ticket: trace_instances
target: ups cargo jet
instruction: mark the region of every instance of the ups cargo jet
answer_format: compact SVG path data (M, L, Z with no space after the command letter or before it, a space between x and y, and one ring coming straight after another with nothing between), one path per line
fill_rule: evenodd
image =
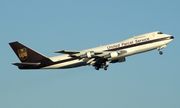
M48 57L41 54L18 42L13 42L8 44L12 47L12 48L18 57L20 59L21 63L13 63L11 64L18 66L20 70L21 69L59 69L72 68L82 66L90 65L94 66L96 70L98 70L103 67L105 71L106 70L110 63L114 63L123 62L125 61L125 57L144 52L156 49L158 50L160 55L162 55L163 54L161 50L161 49L165 48L167 44L171 42L174 38L173 36L167 34L163 34L163 33L158 31L156 32L152 32L133 37L116 43L106 45L93 48L87 49L80 51L70 51L62 50L54 52L56 53L62 53L63 55L56 56L52 57Z

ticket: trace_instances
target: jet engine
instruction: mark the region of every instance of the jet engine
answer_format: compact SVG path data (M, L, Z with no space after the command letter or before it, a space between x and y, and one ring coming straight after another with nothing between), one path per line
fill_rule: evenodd
M90 51L80 56L82 58L89 58L94 57L95 53L94 55L94 51Z
M167 45L163 45L159 47L156 49L160 50L166 47L167 47Z
M113 52L109 53L109 54L104 56L104 58L110 58L117 57L119 55L118 52Z

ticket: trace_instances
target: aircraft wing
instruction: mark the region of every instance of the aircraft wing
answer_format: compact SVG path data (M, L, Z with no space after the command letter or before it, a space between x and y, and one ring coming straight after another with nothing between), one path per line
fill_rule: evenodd
M69 51L61 50L59 51L55 51L55 53L59 53L68 54L76 54L81 52L79 51Z
M36 66L40 64L41 63L12 63L12 64L17 66L20 67L32 66Z
M55 51L55 53L59 53L68 54L72 57L84 58L88 58L101 57L105 57L106 55L110 55L114 53L116 53L118 55L123 54L127 52L126 50L111 51L71 51L62 50L58 51Z

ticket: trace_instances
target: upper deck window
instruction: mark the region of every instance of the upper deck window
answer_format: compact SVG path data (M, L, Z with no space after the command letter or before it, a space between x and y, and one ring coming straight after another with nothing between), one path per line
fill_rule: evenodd
M157 34L164 34L162 32L158 32Z

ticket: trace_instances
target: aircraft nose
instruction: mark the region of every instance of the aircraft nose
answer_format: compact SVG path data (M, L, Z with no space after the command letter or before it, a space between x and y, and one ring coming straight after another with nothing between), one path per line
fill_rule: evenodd
M174 37L172 36L170 36L170 39L174 39Z

